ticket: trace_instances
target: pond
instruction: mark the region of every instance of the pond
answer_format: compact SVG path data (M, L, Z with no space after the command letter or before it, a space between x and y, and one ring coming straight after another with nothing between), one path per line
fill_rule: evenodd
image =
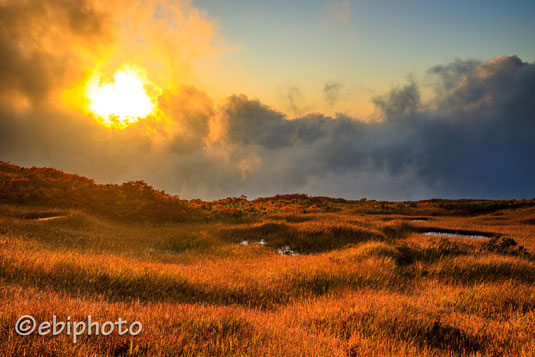
M480 239L484 239L489 237L487 236L479 235L463 234L457 233L445 232L430 231L422 233L425 235L432 236L439 236L454 237L463 238Z
M286 255L295 256L299 254L297 253L291 249L288 245L286 245L282 247L277 249L277 250L280 255ZM259 240L261 241L249 241L245 240L240 243L240 245L246 246L254 244L265 246L267 242L263 239Z

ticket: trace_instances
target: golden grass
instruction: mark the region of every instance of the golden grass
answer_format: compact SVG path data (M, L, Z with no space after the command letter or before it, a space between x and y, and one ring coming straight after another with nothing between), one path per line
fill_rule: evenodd
M3 205L0 210L0 353L7 356L34 355L87 356L116 355L205 356L247 355L262 356L358 356L362 355L487 356L535 356L535 263L531 258L486 251L479 240L423 236L417 227L442 228L504 234L529 248L535 246L532 210L524 208L476 217L426 216L426 222L413 222L411 217L396 215L369 215L358 213L317 213L313 215L273 215L242 222L170 223L161 226L144 223L123 223L89 215L81 211ZM15 320L28 313L40 321L50 320L53 315L81 322L89 315L99 321L122 319L143 322L143 333L138 336L81 336L75 345L69 336L18 336L14 330ZM277 248L286 245L300 253L296 256L278 255ZM62 217L49 220L40 220L53 215ZM264 238L266 245L255 244Z

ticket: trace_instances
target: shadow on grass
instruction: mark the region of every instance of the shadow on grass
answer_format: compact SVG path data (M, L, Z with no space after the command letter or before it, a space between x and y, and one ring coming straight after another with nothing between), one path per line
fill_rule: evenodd
M470 334L461 329L425 315L415 315L408 310L402 317L388 310L371 311L356 311L344 314L334 314L311 321L311 325L322 330L327 330L348 340L355 334L361 333L367 336L373 336L379 334L386 334L402 341L410 341L421 346L461 353L473 353L483 350L489 342L489 337Z

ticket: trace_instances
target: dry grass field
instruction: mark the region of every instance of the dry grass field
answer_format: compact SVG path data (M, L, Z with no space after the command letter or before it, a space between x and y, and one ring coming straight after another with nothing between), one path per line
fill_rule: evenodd
M326 200L328 209L317 202L305 209L283 209L276 198L257 201L227 200L227 208L240 203L242 213L175 220L157 221L111 217L85 209L41 204L5 202L0 207L0 355L4 356L222 356L233 355L268 356L468 356L535 356L535 257L535 207L532 201L477 202L477 211L465 201L449 201L434 205L427 201L408 203ZM89 336L83 333L75 344L67 334L19 336L14 329L18 317L31 314L37 321L50 321L54 315L63 320L86 321L89 314L97 321L114 321L120 318L143 323L143 330L138 336ZM217 205L192 200L188 206ZM486 238L454 237L453 232ZM450 233L430 236L428 232Z
M0 273L1 285L0 340L3 355L325 355L535 355L535 263L530 256L511 249L493 252L484 246L481 239L429 236L417 232L420 227L467 229L510 237L530 250L534 245L533 208L522 209L475 217L433 217L426 221L380 215L332 213L262 217L246 223L169 223L162 225L123 223L93 216L76 210L54 210L24 206L3 205L0 221ZM143 333L136 337L110 336L82 336L75 345L68 336L17 336L13 327L18 317L27 314L43 321L54 315L81 321L90 315L101 321L121 318L143 322ZM280 255L278 249L287 245L298 255Z

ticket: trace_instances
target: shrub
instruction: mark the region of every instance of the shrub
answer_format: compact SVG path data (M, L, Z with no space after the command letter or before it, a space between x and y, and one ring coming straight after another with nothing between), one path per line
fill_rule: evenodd
M481 244L481 248L485 251L506 255L510 255L521 256L528 258L533 258L530 252L526 250L524 246L518 246L517 242L514 239L506 237L502 237L500 242L500 236L494 236L487 241Z

